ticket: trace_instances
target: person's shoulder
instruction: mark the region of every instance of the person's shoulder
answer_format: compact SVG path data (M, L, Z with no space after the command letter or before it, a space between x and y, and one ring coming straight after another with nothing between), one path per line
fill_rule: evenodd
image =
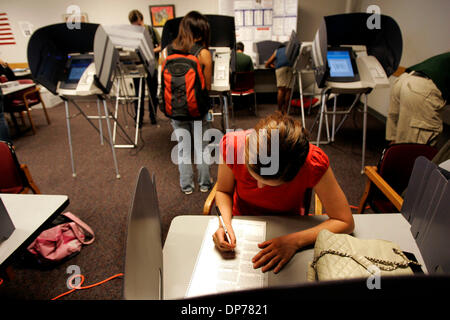
M315 145L310 143L309 147L310 149L308 155L307 160L310 166L314 168L328 168L329 164L329 159L325 152L320 148Z
M221 150L223 158L228 165L241 163L236 160L242 158L245 150L246 137L252 130L239 130L235 131L228 132L223 136L220 143L221 147Z

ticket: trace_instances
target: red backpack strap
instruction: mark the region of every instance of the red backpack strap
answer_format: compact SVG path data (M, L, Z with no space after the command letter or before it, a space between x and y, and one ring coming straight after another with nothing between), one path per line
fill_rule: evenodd
M200 52L204 47L198 44L194 44L194 46L192 46L189 52L189 54L191 54L197 57L198 56Z

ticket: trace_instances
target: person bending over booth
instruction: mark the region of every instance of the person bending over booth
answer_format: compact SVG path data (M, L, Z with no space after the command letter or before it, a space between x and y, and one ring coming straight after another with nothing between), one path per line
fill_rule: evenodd
M294 84L293 77L293 71L287 58L286 53L286 43L284 43L276 50L274 52L270 58L266 61L265 66L267 68L276 68L276 79L278 92L277 96L278 110L286 114L289 104L290 95Z
M230 235L231 244L227 240L221 224L213 236L213 241L218 249L225 252L235 249L237 240L232 227L232 217L238 215L305 215L303 202L305 190L313 188L324 206L329 219L312 228L268 240L258 245L261 250L252 260L254 268L261 268L264 273L273 268L275 273L279 272L284 265L288 263L297 250L314 243L320 230L325 229L335 233L349 233L353 231L354 223L349 204L332 171L327 155L319 148L308 141L306 132L299 121L287 115L278 112L259 121L254 130L231 132L222 137L220 148L223 162L219 164L216 197L216 204L221 212L226 227ZM261 161L261 154L273 156L278 153L278 159L273 158L269 167L266 161ZM279 163L272 168L273 161Z
M386 127L386 140L396 143L415 143L435 145L438 135L443 131L443 122L439 113L443 108L448 100L449 96L450 82L450 51L430 58L420 63L410 67L395 81L392 87Z
M137 10L132 10L129 14L129 20L132 25L144 26L149 31L154 47L155 58L157 62L161 51L161 39L159 34L156 29L148 25L144 24L143 20L143 16L141 12ZM157 106L158 102L157 97L158 79L158 75L156 71L154 75L147 75L146 82L149 89L149 93L153 104L149 101L149 115L151 124L156 124L157 122L156 115L158 107ZM141 110L139 122L139 127L143 126L142 125L144 114L144 107L143 109L145 94L145 81L142 85ZM134 85L135 91L135 95L138 96L139 92L139 78L133 78ZM137 118L137 113L138 101L135 101L135 106L136 116Z

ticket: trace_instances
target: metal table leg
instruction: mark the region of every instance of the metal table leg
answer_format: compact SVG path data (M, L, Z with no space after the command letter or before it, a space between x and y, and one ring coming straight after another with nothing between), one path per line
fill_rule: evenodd
M72 172L72 176L75 177L76 177L75 167L74 163L73 150L71 136L70 117L69 111L68 100L64 100L65 104L66 121L67 125L68 138L70 155L71 160Z

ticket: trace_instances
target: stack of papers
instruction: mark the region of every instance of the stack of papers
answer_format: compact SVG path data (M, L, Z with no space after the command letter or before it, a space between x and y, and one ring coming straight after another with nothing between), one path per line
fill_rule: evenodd
M219 225L219 220L215 218L211 219L205 232L202 244L186 295L186 297L190 297L230 291L267 287L268 283L268 273L261 273L261 268L257 269L253 269L252 258L259 252L258 243L265 241L266 233L266 222L262 221L251 221L236 219L232 219L232 224L236 237L236 248L234 253L222 253L216 248L212 239L212 235L216 232Z

